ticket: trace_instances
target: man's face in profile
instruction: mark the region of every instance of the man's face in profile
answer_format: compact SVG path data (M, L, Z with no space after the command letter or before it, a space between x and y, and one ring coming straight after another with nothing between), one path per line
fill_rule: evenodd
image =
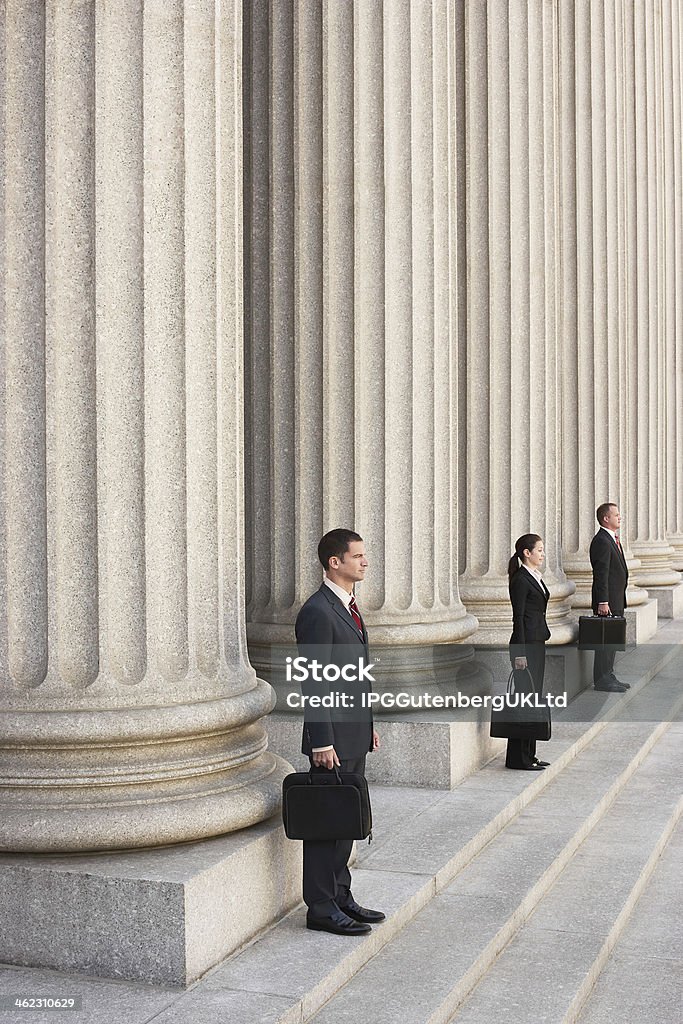
M341 559L335 557L331 558L329 564L339 579L351 584L363 581L368 566L368 562L363 541L351 541L347 550Z
M607 529L617 532L619 530L621 523L621 515L617 506L611 506L608 512L604 518L603 523Z

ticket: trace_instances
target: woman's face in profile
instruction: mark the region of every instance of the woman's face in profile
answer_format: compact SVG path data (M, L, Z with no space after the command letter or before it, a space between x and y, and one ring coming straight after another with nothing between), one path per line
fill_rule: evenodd
M544 561L544 544L542 540L539 540L530 552L527 548L525 551L525 558L529 567L539 570Z

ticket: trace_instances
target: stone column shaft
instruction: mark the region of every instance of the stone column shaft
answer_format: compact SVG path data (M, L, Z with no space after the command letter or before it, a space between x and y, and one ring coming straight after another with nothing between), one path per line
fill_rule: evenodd
M669 326L667 357L667 500L666 533L668 541L674 549L672 565L675 570L683 572L683 126L682 117L683 95L683 13L679 0L673 0L669 9L670 22L666 22L667 45L670 49L670 64L665 82L671 94L667 101L668 116L666 126L668 160L666 181L669 191L667 214L670 242L667 258L671 263Z
M681 576L672 569L673 549L666 539L664 522L666 489L664 419L661 409L665 405L666 338L667 224L668 216L664 180L662 61L662 10L656 0L634 5L636 33L637 74L636 81L636 141L639 165L639 197L638 236L640 280L639 291L641 314L639 321L638 430L638 490L637 528L632 548L642 564L636 575L638 584L647 587L652 596L666 596L654 588L676 586Z
M253 389L249 410L249 507L255 510L250 538L249 633L253 657L267 664L269 643L292 643L295 614L322 578L315 547L322 533L338 525L357 529L364 538L372 565L358 598L375 646L417 647L465 639L476 625L459 601L453 507L457 497L455 319L452 297L455 236L450 134L454 123L450 89L454 73L451 6L413 3L278 2L268 8L252 6L249 55L251 140L253 151L247 185L250 224L248 378ZM266 559L265 522L271 532L288 538L290 556ZM258 122L268 79L271 137L266 144ZM271 218L267 231L257 234L266 195ZM277 352L278 373L268 376L269 353ZM270 70L258 62L267 52ZM259 285L269 278L270 295Z
M552 593L549 617L554 642L566 642L572 635L568 598L574 589L562 570L560 519L558 508L560 423L557 393L560 363L556 334L558 280L556 178L560 155L556 146L557 12L554 6L519 1L501 10L470 3L467 9L468 86L469 101L467 222L468 226L468 342L460 372L467 382L467 453L460 470L468 475L468 507L477 513L468 517L461 589L467 608L476 614L481 625L476 638L480 643L506 643L512 630L506 568L517 536L534 531L545 537L547 556L546 578ZM488 81L480 72L488 67Z
M45 12L38 4L12 0L6 4L4 31L5 85L4 163L5 167L5 336L5 467L6 577L3 581L6 598L6 626L0 633L12 689L37 686L45 674L48 660L46 526L45 318L45 160L44 156Z
M3 733L0 742L0 850L75 851L174 843L234 830L268 817L276 809L284 764L268 752L260 719L272 706L271 692L248 665L242 592L241 115L239 80L241 5L232 0L108 5L82 1L50 9L47 32L40 5L11 3L3 27L7 69L5 306L7 310L5 410L8 444L3 476L8 542L0 570L1 588L7 595L0 622ZM52 74L47 102L42 54Z
M565 569L577 587L573 602L575 608L590 607L592 572L589 556L590 541L598 527L594 511L603 501L616 500L622 511L624 549L632 571L639 565L629 547L630 519L635 510L630 419L633 407L631 358L628 337L634 333L632 297L634 260L620 254L632 253L635 202L629 188L634 165L628 163L632 150L628 136L632 105L627 98L629 61L633 60L632 33L630 47L628 5L599 5L583 0L575 6L576 174L575 187L565 199L575 212L577 275L576 299L571 293L572 280L565 277L563 299L569 334L566 366L572 370L564 379L565 439L575 437L576 454L572 454L566 441L563 471L569 508L564 527ZM645 591L629 586L628 605L640 605L648 599ZM572 332L570 312L576 309L576 335Z

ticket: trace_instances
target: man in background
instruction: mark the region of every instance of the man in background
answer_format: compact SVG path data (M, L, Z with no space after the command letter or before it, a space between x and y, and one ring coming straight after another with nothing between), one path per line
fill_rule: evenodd
M623 615L626 605L626 590L628 582L628 569L619 538L621 517L617 504L607 501L597 508L596 513L599 529L591 543L589 553L593 572L592 601L593 615ZM620 682L614 674L615 649L605 648L596 649L594 663L594 689L603 691L624 692L630 685Z

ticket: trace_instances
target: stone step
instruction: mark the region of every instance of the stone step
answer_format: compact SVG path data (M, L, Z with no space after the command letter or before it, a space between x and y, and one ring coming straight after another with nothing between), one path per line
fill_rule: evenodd
M388 910L388 920L364 938L352 939L305 931L303 908L292 913L257 941L206 976L195 991L190 991L174 1005L174 1012L184 1007L187 1012L209 992L230 1000L231 1013L237 1013L237 999L245 1020L249 1020L249 1007L268 997L273 1001L273 1019L285 1024L309 1020L344 985L356 983L365 964L390 951L402 939L400 932L438 903L436 897L472 859L518 815L532 809L550 785L558 787L572 803L570 836L575 836L597 808L605 808L668 726L639 720L639 705L679 695L675 679L662 677L643 690L636 687L621 704L620 718L632 707L634 720L626 723L573 723L558 727L552 743L554 761L552 767L539 774L505 771L500 761L477 773L452 792L415 790L373 790L374 816L378 826L376 843L360 846L353 890L359 901ZM593 779L584 759L591 756L602 771ZM551 837L562 822L554 802ZM576 777L569 785L563 775L572 769ZM163 1014L157 1024L167 1024ZM578 788L580 800L573 795Z
M456 1024L486 1024L504 1007L504 1019L511 1024L525 1024L532 1019L552 1024L572 1024L578 1020L583 1007L635 907L683 813L680 783L683 761L680 726L667 733L565 870L471 995L451 1019ZM610 1021L625 1019L617 1014Z
M505 772L499 759L469 778L453 792L415 788L372 788L376 827L373 845L360 844L353 891L367 905L379 905L389 912L388 920L363 941L306 932L301 907L255 938L249 945L205 974L186 991L167 984L148 985L123 979L118 962L112 971L117 980L83 974L100 968L91 961L66 971L0 965L0 1000L11 993L82 995L84 1006L77 1019L85 1024L103 1024L124 1019L133 1024L177 1024L206 1024L217 1019L230 1019L233 1024L305 1022L418 914L520 811L522 815L553 781L561 782L561 772L590 753L610 719L631 717L629 744L646 719L666 715L661 681L681 679L678 667L670 660L682 638L674 633L679 624L670 622L656 638L658 643L624 653L618 664L618 674L635 685L623 696L584 692L579 699L586 705L577 715L557 716L552 741L543 747L553 765L543 773ZM200 863L192 846L136 854L135 863L121 863L119 854L49 867L72 875L72 882L87 894L92 874L107 879L123 898L136 879L161 896L168 881L201 876L204 899L194 919L198 944L209 928L256 927L253 902L260 908L261 887L236 887L215 874L222 862L222 844L237 845L249 837L219 837L201 846L218 860ZM415 837L418 819L437 824L441 814L453 823L450 837L422 831L423 846L436 843L437 851L422 871L413 867L387 871L379 855L390 859L398 833ZM278 868L291 856L300 856L300 845L283 840L288 851L270 852L268 862ZM120 899L118 923L140 916L140 904ZM26 882L44 892L37 865L34 879ZM59 948L72 949L72 931L81 927L72 921L69 942L59 943ZM281 892L277 877L271 872L267 885ZM628 762L628 751L617 745L622 767ZM403 1020L400 1005L391 1001L397 1016ZM609 748L593 756L610 759ZM659 679L642 689L656 671ZM122 941L117 936L111 943L119 950ZM188 930L184 937L188 944L194 940ZM168 875L168 857L175 861ZM273 823L263 823L267 833Z
M486 972L564 870L604 815L612 815L614 802L626 791L632 799L644 789L637 779L642 771L644 780L656 779L660 770L657 752L666 739L667 722L653 728L645 723L614 724L536 800L494 839L409 925L314 1017L315 1024L336 1024L351 1020L366 1006L371 1005L377 1022L395 1022L397 1006L412 1024L435 1024L448 1020ZM647 792L639 796L639 805L647 806ZM672 692L677 691L673 680L667 685ZM495 1019L484 1014L480 1021ZM533 1014L519 1020L535 1020Z
M680 1024L683 986L683 862L683 825L679 822L628 922L599 977L578 1019L579 1024L611 1024L615 1021L629 1020L635 1023L655 1021L659 1024Z

